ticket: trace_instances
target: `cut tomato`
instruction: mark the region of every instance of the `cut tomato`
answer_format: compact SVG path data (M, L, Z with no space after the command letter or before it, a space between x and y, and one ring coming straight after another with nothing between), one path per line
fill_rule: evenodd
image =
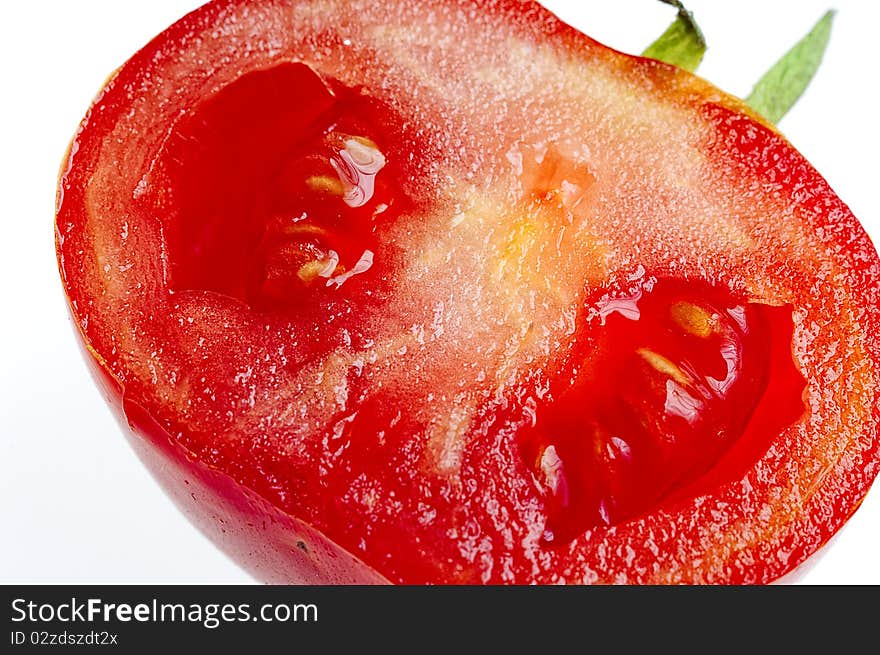
M207 4L162 33L120 69L95 101L73 142L60 184L55 236L62 279L89 362L139 455L191 520L258 578L271 582L524 583L765 583L788 572L822 545L857 508L877 473L880 371L880 259L861 226L820 176L782 136L738 101L681 69L613 51L574 31L533 2L442 0L415 2L224 0Z

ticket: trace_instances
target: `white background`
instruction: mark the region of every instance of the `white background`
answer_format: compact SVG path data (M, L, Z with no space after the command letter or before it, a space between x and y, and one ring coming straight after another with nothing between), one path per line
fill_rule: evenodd
M253 581L186 522L135 459L93 385L75 345L55 265L52 226L56 178L61 158L78 122L107 75L159 31L199 4L198 0L45 0L5 3L0 24L0 135L0 285L0 350L0 583L245 583ZM700 74L734 94L746 95L753 81L834 2L839 11L825 63L808 93L780 126L862 220L875 242L880 241L880 203L878 199L877 55L876 28L880 21L880 4L863 0L735 1L690 0L711 47ZM599 40L626 52L638 52L665 28L674 10L651 0L549 0L545 3L569 22ZM880 583L880 484L841 533L795 580L808 583Z

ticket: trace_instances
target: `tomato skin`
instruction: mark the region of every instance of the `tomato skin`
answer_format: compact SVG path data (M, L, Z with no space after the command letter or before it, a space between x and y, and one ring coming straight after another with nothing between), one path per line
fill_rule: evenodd
M389 584L384 577L306 523L289 515L218 470L206 465L180 445L137 403L126 400L120 386L91 353L83 348L83 354L95 381L133 450L176 506L195 526L256 578L270 584Z
M320 520L320 508L283 505L270 485L233 467L233 454L247 461L245 449L211 461L167 427L139 381L114 356L114 344L106 335L118 326L101 324L100 297L86 285L90 263L76 253L91 246L80 232L93 203L86 192L90 175L111 140L111 130L127 109L125 95L140 82L137 68L154 66L188 36L243 8L246 3L225 2L208 5L172 28L127 65L95 105L75 143L70 170L63 177L58 219L58 254L73 316L90 351L86 358L95 369L136 452L185 513L219 545L261 579L273 582L645 582L768 582L792 568L828 539L857 506L877 472L877 393L858 389L870 417L859 416L856 430L844 431L834 454L821 453L810 463L816 444L803 426L785 432L741 481L719 480L711 492L665 507L639 521L587 534L561 549L539 554L542 569L534 572L534 553L507 554L508 573L500 566L481 569L465 557L455 563L421 561L406 538L418 532L384 526L385 551L364 552L337 527L331 539L308 522ZM740 171L732 173L734 190L739 179L767 179L768 171L778 167L796 172L779 183L780 192L791 193L807 184L809 203L801 203L809 223L828 232L838 259L858 258L868 264L848 271L857 282L853 293L867 308L854 320L869 336L862 344L867 367L878 362L877 257L852 215L808 164L777 133L739 113L740 104L727 97L721 99L718 126L737 123L736 134L756 134L757 149L777 156L772 162L744 151ZM550 18L533 4L497 2L485 4L486 15L538 25L536 32L588 57L613 60L624 76L635 73L654 84L691 84L680 72L658 64L614 54ZM504 501L507 474L518 484L529 478L523 466L500 457L493 443L476 443L463 464L480 491L458 509L489 532L493 518L483 511L486 499L496 493L505 512L515 509ZM761 503L776 496L805 502L794 514L760 519ZM748 276L762 283L761 262L745 263L733 284L742 293ZM162 286L162 274L152 269L137 278L146 296ZM720 138L709 151L724 163L739 146L726 147ZM793 283L792 300L807 298L811 290ZM694 81L690 92L699 97L707 90ZM811 366L808 352L798 352L801 366ZM739 544L718 536L727 533L746 539ZM320 38L331 42L336 37L330 27ZM143 324L156 318L140 307ZM709 271L720 279L729 271Z

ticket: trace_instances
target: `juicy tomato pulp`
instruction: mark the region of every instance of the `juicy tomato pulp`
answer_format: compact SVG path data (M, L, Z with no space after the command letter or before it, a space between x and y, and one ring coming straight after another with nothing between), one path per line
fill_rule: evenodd
M326 293L371 270L377 254L376 228L403 210L405 199L394 182L401 177L387 156L387 144L401 137L389 133L389 109L347 87L323 80L305 64L288 63L244 76L198 106L175 125L160 160L167 167L176 214L165 228L173 288L215 291L239 299L258 311L292 308L322 288Z
M567 541L593 526L614 524L643 514L663 502L695 493L708 476L734 480L765 451L771 439L801 414L804 383L791 358L792 321L790 308L735 301L728 293L696 282L661 280L628 298L604 298L593 303L576 348L549 401L535 410L534 424L520 433L520 448L546 501L549 518L545 539L549 542ZM166 229L173 288L209 290L236 298L257 310L309 312L315 296L353 293L351 280L388 265L375 259L384 245L379 232L411 204L398 184L404 174L398 163L414 148L393 122L393 111L340 84L322 79L304 64L285 64L245 76L208 99L178 122L166 143L161 163L168 171L176 213Z
M593 307L583 344L564 377L567 388L535 414L534 425L521 434L522 449L547 500L549 519L546 541L569 540L590 527L615 524L650 511L661 502L694 495L707 474L722 482L736 479L766 450L774 436L804 413L802 394L806 382L793 364L791 349L793 326L791 308L738 302L727 293L696 282L662 279L629 297L600 299Z

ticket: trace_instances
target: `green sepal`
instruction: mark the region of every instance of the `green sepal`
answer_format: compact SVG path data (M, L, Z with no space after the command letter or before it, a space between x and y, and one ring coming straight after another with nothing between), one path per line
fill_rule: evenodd
M642 56L659 60L679 67L692 72L696 70L702 60L707 48L704 37L691 12L686 9L680 0L660 0L677 8L678 13L674 22L665 30L663 34L645 49Z
M834 14L834 10L828 10L805 37L798 42L787 52L761 77L745 100L748 105L775 125L786 114L802 95L819 68L829 41Z

